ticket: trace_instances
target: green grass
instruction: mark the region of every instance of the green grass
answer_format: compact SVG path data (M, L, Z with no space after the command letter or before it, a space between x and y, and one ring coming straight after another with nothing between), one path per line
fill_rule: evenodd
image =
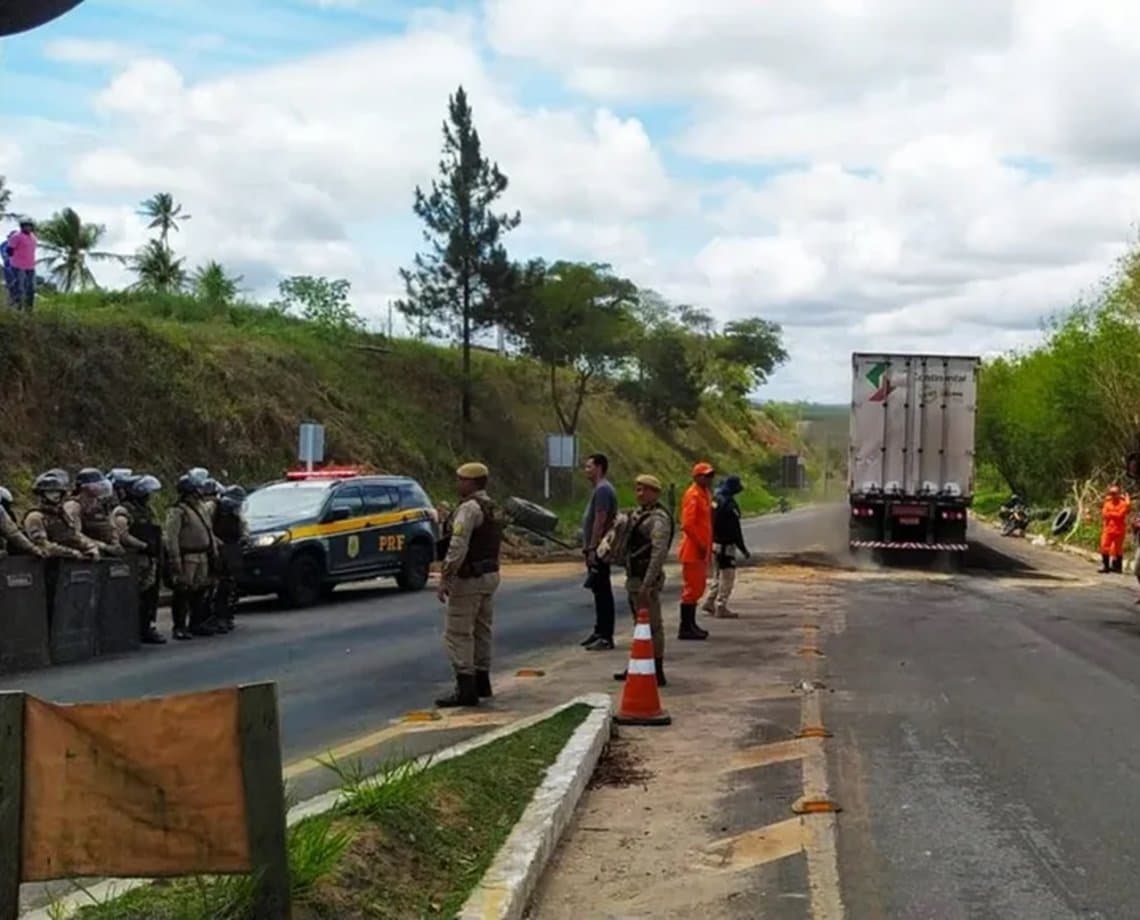
M294 916L298 920L402 920L409 917L452 918L482 877L571 735L592 710L578 703L544 721L464 755L436 765L405 762L387 764L378 774L366 775L358 765L328 764L337 774L346 793L344 803L334 812L299 823L289 830L288 841ZM112 900L82 907L77 920L253 920L251 908L252 880L247 876L189 878L141 887Z

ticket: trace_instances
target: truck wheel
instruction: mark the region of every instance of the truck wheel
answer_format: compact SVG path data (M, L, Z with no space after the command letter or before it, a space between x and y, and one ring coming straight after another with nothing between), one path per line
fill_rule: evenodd
M406 591L418 591L423 589L428 583L430 576L430 569L433 558L432 548L427 544L422 542L414 542L406 550L402 564L401 572L396 577L397 584L400 589Z
M556 529L559 523L559 518L555 513L535 503L516 497L510 497L504 502L505 509L515 522L524 527L545 534L550 534Z
M309 553L303 553L292 560L286 573L284 586L280 595L287 605L293 608L302 608L312 606L320 601L322 592L322 571L318 559Z

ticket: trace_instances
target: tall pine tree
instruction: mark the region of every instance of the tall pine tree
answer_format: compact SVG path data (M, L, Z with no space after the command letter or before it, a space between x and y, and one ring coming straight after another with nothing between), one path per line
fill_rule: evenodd
M521 214L495 214L491 207L508 187L508 179L495 164L484 158L466 93L461 85L449 101L448 119L443 123L443 143L439 179L432 182L430 195L416 187L414 209L425 225L423 236L429 251L415 255L413 268L401 270L407 296L396 307L428 335L450 332L461 344L463 373L462 416L465 423L472 420L471 342L474 335L497 322L497 301L514 274L500 237L520 224Z

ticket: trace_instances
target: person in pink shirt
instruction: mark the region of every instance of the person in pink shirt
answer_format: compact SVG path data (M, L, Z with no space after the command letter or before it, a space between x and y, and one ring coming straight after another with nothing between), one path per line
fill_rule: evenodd
M10 264L15 276L15 291L19 298L12 306L27 312L32 312L35 296L35 276L37 241L34 222L29 218L23 218L20 223L20 229L7 240Z

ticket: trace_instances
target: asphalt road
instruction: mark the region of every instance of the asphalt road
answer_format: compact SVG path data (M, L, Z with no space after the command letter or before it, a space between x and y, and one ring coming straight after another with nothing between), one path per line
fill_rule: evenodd
M284 611L271 601L252 601L242 606L238 630L227 636L144 648L135 653L0 678L0 689L18 689L57 702L95 701L176 693L265 680L278 681L284 761L320 753L346 740L378 729L408 710L427 708L451 679L442 644L442 609L431 590L404 595L385 581L340 589L329 603L302 611ZM496 671L507 672L522 666L540 664L545 655L575 645L593 626L592 596L581 587L585 573L569 575L563 565L558 576L506 577L497 597L495 619ZM749 536L757 545L793 548L806 538L819 515L806 510L748 522Z
M1140 747L1133 732L1140 703L1140 625L1133 577L1095 575L1095 564L979 532L986 544L1017 555L1017 571L989 552L986 571L968 571L952 578L925 578L918 572L867 572L844 589L842 630L827 638L825 722L836 737L829 745L832 788L841 807L838 856L848 917L955 920L959 918L1140 918L1140 838L1135 829L1140 809Z

